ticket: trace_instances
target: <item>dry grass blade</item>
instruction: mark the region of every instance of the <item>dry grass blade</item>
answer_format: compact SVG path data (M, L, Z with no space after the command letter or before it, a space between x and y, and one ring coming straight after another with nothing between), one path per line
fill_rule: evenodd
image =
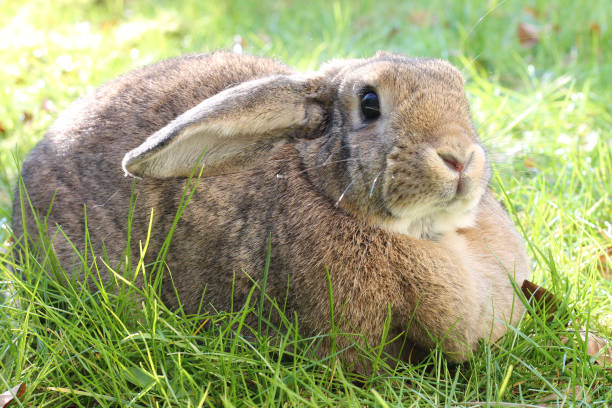
M581 401L589 403L591 402L590 397L586 394L581 386L573 386L575 387L568 386L568 388L560 395L554 393L537 399L537 402L542 403L553 403L548 406L559 406L560 402Z

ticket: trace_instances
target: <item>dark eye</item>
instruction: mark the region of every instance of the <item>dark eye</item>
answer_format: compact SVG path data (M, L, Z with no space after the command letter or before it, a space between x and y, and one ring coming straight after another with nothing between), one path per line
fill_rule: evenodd
M368 120L372 120L377 118L380 116L380 112L379 99L376 93L372 92L368 92L362 97L361 104L361 109L365 118Z

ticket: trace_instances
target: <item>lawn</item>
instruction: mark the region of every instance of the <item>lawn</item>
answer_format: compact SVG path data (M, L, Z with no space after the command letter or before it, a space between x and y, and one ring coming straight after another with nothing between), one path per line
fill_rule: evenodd
M166 309L153 290L142 293L143 304L135 307L127 293L89 292L76 284L58 284L41 272L58 267L32 255L20 268L24 281L10 271L15 262L9 252L0 256L0 393L22 383L27 387L24 396L10 406L69 407L114 406L152 407L373 406L609 406L612 399L612 369L600 363L604 357L588 352L580 333L597 331L602 338L612 338L612 79L611 34L612 8L607 0L577 1L424 1L401 2L311 1L307 7L296 1L221 2L154 0L82 0L26 1L4 0L0 17L0 221L0 242L10 239L11 201L20 163L57 116L76 98L129 69L169 57L224 48L240 48L246 53L275 57L302 70L315 69L328 58L369 56L379 49L448 59L463 72L477 130L494 164L492 187L511 213L528 246L533 265L532 280L549 289L562 304L550 322L538 315L528 315L495 345L484 345L471 362L451 366L436 349L423 364L386 366L364 379L345 371L333 359L317 360L310 352L320 339L299 338L294 330L249 341L237 334L243 313L188 317Z

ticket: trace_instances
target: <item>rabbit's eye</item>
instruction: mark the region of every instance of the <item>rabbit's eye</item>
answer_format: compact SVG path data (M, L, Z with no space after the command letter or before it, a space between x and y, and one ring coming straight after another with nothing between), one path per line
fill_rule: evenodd
M379 99L376 93L372 92L368 92L362 97L361 104L361 109L365 118L369 120L375 119L380 116L380 112Z

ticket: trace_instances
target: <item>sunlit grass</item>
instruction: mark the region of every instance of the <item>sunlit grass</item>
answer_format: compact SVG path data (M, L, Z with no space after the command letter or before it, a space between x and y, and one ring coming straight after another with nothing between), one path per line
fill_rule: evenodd
M533 280L550 289L569 310L571 331L587 327L609 337L612 330L612 281L602 276L602 262L611 265L612 228L611 65L609 61L611 8L604 0L589 1L588 8L578 2L467 1L361 2L315 0L306 6L290 1L230 2L110 0L4 1L0 15L0 194L0 220L10 226L12 196L20 162L62 110L80 96L104 82L136 66L185 53L231 48L237 41L245 52L275 57L302 70L314 69L330 58L370 55L382 48L413 55L448 58L463 71L476 126L495 165L494 188L522 230L533 260ZM596 364L574 332L566 331L561 318L549 323L528 316L500 342L485 348L468 364L450 367L436 350L424 365L388 367L359 381L332 360L317 360L310 352L320 339L300 339L291 328L271 337L260 336L253 342L236 334L242 313L190 317L167 310L152 290L140 294L141 307L134 306L134 296L117 295L103 288L93 295L78 284L65 285L46 277L49 272L60 272L50 258L31 255L22 279L8 271L6 263L15 263L10 255L2 255L0 280L13 284L15 299L4 299L0 309L0 392L24 381L28 385L25 406L299 406L451 406L499 401L514 404L550 404L555 395L562 405L604 406L612 400L612 373ZM517 25L523 21L539 29L539 42L534 47L522 47L517 37ZM2 241L11 235L7 227L0 232Z

